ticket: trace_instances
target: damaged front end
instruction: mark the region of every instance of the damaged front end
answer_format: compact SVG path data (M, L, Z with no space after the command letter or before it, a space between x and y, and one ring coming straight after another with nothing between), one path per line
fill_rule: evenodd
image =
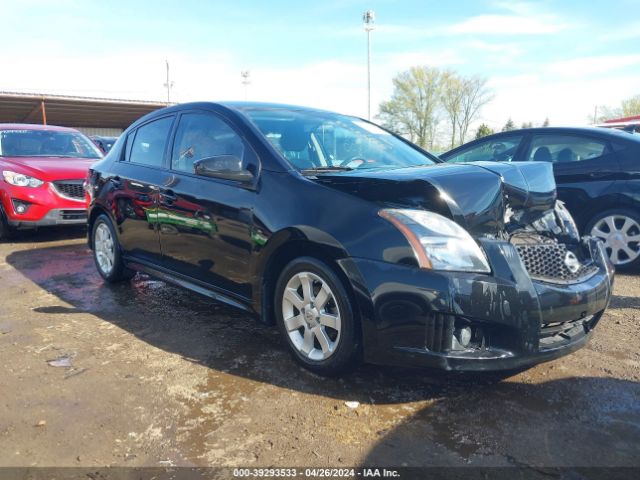
M395 249L387 259L397 265L352 258L352 266L342 265L348 274L361 276L355 282L366 285L373 299L372 319L376 329L363 333L380 346L374 355L365 354L370 362L424 365L451 370L493 370L514 368L546 361L571 352L585 344L608 304L611 294L613 270L601 242L591 237L581 237L571 216L562 203L557 200L551 164L533 163L527 164L475 164L433 170L400 185L404 172L396 173L390 188L402 192L402 198L383 202L394 207L418 209L451 218L474 238L487 260L487 269L469 262L470 267L453 271L428 267L416 254L416 242L405 252ZM389 188L375 190L367 181L359 184L359 194L389 195ZM419 269L406 266L415 255ZM423 195L418 195L420 181Z

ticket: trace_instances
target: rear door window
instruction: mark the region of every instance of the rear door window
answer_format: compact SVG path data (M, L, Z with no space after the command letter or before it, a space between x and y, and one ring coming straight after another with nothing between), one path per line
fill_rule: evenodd
M148 123L138 128L135 133L130 145L127 145L127 160L132 163L158 167L162 167L167 143L174 117L170 116L159 119ZM129 136L128 143L131 138Z
M543 134L533 136L529 149L525 159L531 161L543 161L555 163L566 163L600 159L608 152L607 142L593 138L576 135L549 135Z
M495 138L480 142L466 149L460 151L454 155L447 158L445 162L456 163L482 161L495 161L508 162L514 160L514 157L523 138L523 135L514 135L497 139Z

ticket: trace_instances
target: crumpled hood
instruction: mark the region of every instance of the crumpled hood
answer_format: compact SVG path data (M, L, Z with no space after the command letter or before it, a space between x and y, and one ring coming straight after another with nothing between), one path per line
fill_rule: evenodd
M556 199L556 187L551 164L542 162L512 163L476 162L467 164L439 164L431 166L394 169L356 170L349 172L318 175L315 181L385 206L420 208L436 212L451 218L474 234L495 233L503 229L506 206L515 211L524 210L532 218L553 207Z

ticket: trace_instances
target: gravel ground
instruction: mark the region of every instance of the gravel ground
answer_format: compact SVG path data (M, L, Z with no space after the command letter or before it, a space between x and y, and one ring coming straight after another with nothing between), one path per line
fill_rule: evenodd
M614 299L588 346L574 354L499 381L431 372L365 366L343 379L322 379L293 364L276 332L240 312L142 275L118 286L105 285L98 276L80 230L51 230L23 234L14 242L0 245L0 466L335 466L373 465L404 466L640 466L640 275L617 275Z

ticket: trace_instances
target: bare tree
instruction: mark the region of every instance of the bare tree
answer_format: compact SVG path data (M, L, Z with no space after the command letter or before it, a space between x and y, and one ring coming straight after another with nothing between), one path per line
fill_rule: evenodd
M438 112L443 73L439 70L431 67L423 66L413 68L399 74L393 79L394 90L391 100L381 103L379 117L384 126L395 132L408 137L413 142L424 147L429 147L433 142L438 121Z
M459 142L461 145L465 141L469 127L472 122L476 120L482 108L493 99L493 95L487 86L487 79L479 76L473 76L462 79L463 84L461 104L461 114L458 119L458 126Z
M465 92L464 82L454 71L444 71L442 79L442 87L441 100L442 106L448 117L451 128L451 138L450 147L453 148L456 146L456 136L458 124L463 112L463 99Z

